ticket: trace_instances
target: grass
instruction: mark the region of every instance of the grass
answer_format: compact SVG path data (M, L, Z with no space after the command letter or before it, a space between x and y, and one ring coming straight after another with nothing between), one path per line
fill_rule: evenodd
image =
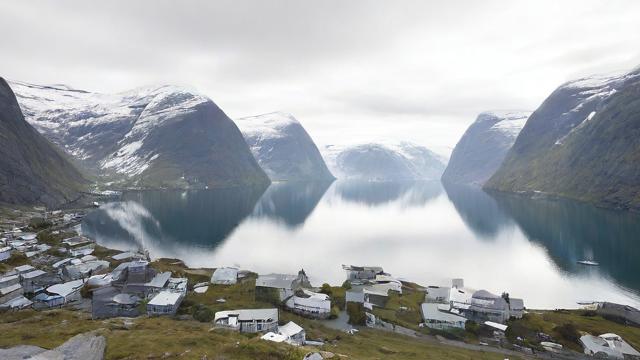
M406 282L403 285L403 293L401 294L391 291L389 293L389 300L384 308L374 308L373 313L382 320L389 322L418 331L423 330L417 326L422 322L421 305L424 301L425 295L424 291L421 291L419 285Z
M102 321L90 319L88 314L65 310L37 311L27 311L0 314L0 347L7 347L19 344L26 344L49 348L57 347L74 335L89 331L95 331L107 338L106 359L151 359L164 357L171 358L200 359L204 356L211 359L301 359L306 353L317 349L308 347L297 348L284 344L277 344L260 340L257 335L246 335L224 330L211 330L210 324L189 320L177 320L169 318L143 317L132 319L133 326L125 327L123 319L118 318ZM282 323L292 320L304 327L310 338L321 338L332 340L323 346L322 350L344 355L352 359L502 359L502 355L485 352L474 352L379 331L364 329L358 335L352 336L325 327L316 321L305 319L289 313L282 313Z

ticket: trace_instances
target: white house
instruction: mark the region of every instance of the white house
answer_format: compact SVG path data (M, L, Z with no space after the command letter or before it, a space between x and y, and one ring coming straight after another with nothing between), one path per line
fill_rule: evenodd
M443 330L446 329L455 328L464 329L467 319L459 315L448 312L450 306L436 303L423 303L421 307L425 326L430 328Z
M179 307L184 297L184 293L168 290L162 290L153 297L147 304L147 312L149 316L156 315L174 315Z
M600 356L605 355L609 358L617 359L634 358L640 358L640 353L632 347L617 334L607 333L599 336L585 335L580 338L580 341L583 346L585 354L593 356Z
M216 326L229 328L247 333L266 332L276 332L278 328L278 309L275 308L271 309L254 309L234 310L215 312L214 323Z
M81 297L80 291L84 285L84 280L75 280L64 283L57 284L50 286L46 289L46 292L53 295L60 295L64 300L64 304L72 301L79 300Z
M491 293L485 290L479 290L474 293L472 297L470 306L464 310L465 316L476 321L483 321L487 320L499 323L504 323L511 318L519 318L523 317L524 307L522 299L511 298L506 294L499 296Z
M26 273L23 273L20 275L21 283L25 293L34 293L43 287L44 277L46 277L47 273L41 270L34 270Z
M312 287L304 270L302 269L297 275L277 274L259 275L256 281L256 298L264 301L271 302L277 299L271 299L275 294L280 302L284 301L295 294L293 293L299 289L310 288Z
M331 301L328 295L314 292L304 289L298 291L292 296L287 299L285 303L286 308L296 313L315 318L321 318L323 319L329 317L331 310Z
M211 278L211 283L221 285L231 285L237 283L238 275L238 269L231 267L222 267L216 269L213 274Z
M294 322L291 321L286 324L278 327L278 333L284 336L287 343L294 345L300 346L305 344L306 336L305 330Z

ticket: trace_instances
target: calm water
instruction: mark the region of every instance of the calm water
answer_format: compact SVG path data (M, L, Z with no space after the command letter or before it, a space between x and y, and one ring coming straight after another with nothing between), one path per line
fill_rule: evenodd
M529 308L577 307L576 301L607 300L640 306L640 219L637 215L603 210L569 201L529 200L513 196L489 195L477 189L447 186L434 182L402 183L364 183L339 181L332 184L280 183L266 188L244 188L181 192L141 192L124 194L120 201L105 204L87 216L82 227L84 233L106 246L124 250L147 248L153 257L170 257L183 259L192 267L213 267L235 265L261 273L274 272L294 273L303 267L316 285L327 281L338 285L345 279L341 264L381 265L395 276L425 285L448 285L451 278L462 277L468 287L500 293L507 290L512 296L523 297ZM575 262L582 259L593 259L601 263L600 267L586 267Z

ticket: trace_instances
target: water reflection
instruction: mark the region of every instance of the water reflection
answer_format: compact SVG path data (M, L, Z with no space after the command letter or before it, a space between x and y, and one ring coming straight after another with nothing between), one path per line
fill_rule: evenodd
M82 227L84 232L106 246L122 250L143 247L154 257L170 257L184 259L191 267L235 265L259 272L295 272L304 267L316 285L324 282L343 283L342 263L380 265L395 275L426 285L445 285L454 277L463 277L468 286L487 289L495 293L507 290L516 296L525 298L528 307L574 307L579 300L607 300L639 305L640 275L640 242L634 241L640 232L640 219L634 215L596 209L588 205L559 201L530 200L513 196L487 194L479 189L445 185L446 195L439 182L389 183L339 181L332 183L277 183L265 188L235 188L185 192L163 191L128 193L119 201L106 204L86 217ZM591 257L601 263L601 267L587 268L575 264L577 260Z
M567 200L528 200L517 196L497 193L492 195L501 209L512 217L531 241L542 244L548 251L554 262L564 271L572 273L599 271L614 279L618 284L631 289L640 289L640 243L637 238L640 233L640 217L633 213L607 210ZM601 265L596 269L577 264L577 260L594 259Z
M82 231L107 246L132 248L167 248L178 247L187 242L188 246L207 247L215 247L221 242L247 217L252 213L259 198L265 191L265 187L251 187L188 191L149 191L125 193L120 201L106 204L95 211L87 215L82 225Z
M335 190L343 200L371 206L380 206L401 199L404 206L420 206L437 197L443 191L440 182L432 181L376 182L351 180L349 181L339 181L336 183Z
M463 185L443 183L448 198L454 206L462 219L469 228L481 238L486 239L493 239L502 228L512 223L512 219L499 208L496 200L477 187Z
M321 182L287 182L271 184L265 193L260 199L253 212L253 216L258 217L265 217L280 221L292 228L302 225L313 211L331 184L331 181L323 181Z

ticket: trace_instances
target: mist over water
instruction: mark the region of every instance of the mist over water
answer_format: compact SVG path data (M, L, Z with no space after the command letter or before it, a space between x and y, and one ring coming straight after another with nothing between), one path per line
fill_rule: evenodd
M152 257L180 258L193 267L214 267L233 265L261 273L278 272L294 273L304 267L315 286L325 282L340 284L345 278L341 264L379 265L395 276L425 285L449 285L452 278L464 277L466 286L498 293L506 291L515 297L523 297L528 308L577 307L576 301L607 300L640 306L640 246L640 218L635 214L615 212L569 201L534 200L509 195L489 194L474 188L446 185L436 182L366 182L338 181L333 183L276 183L266 188L238 188L195 191L154 191L125 193L120 200L104 204L86 217L82 227L83 232L103 245L121 250L147 248ZM576 263L585 258L600 262L600 267L587 267Z

